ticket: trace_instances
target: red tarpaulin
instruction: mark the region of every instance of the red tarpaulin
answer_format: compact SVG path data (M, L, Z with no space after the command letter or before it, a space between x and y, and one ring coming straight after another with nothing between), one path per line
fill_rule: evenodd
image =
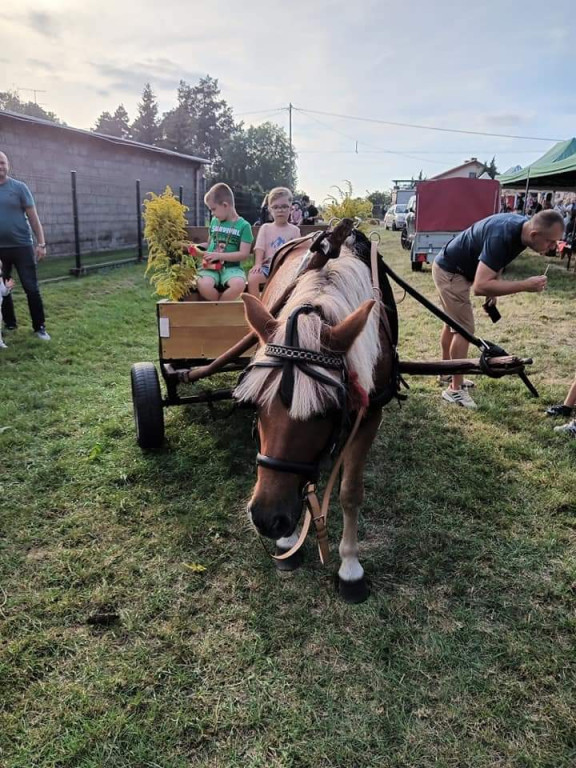
M500 185L498 181L487 179L465 178L454 178L417 182L416 232L447 232L462 231L481 219L498 212L500 208Z

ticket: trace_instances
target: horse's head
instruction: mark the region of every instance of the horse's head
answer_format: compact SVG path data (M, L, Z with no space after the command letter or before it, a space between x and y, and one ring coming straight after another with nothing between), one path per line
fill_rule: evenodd
M290 536L295 530L302 511L302 491L307 482L315 479L321 458L332 446L341 430L349 396L345 356L365 327L374 304L373 300L364 301L358 308L338 323L331 325L320 307L309 304L289 307L277 321L258 299L245 294L244 299L247 319L263 345L242 378L236 392L237 398L254 402L258 407L257 423L259 446L257 480L248 508L251 520L261 535L274 539Z

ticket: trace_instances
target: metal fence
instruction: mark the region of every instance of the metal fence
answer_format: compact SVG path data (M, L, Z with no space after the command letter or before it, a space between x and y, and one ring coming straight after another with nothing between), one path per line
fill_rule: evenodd
M149 191L161 193L165 187L152 190L144 188L139 179L113 180L98 175L72 171L66 179L61 176L29 175L26 179L33 193L48 245L47 258L38 264L38 277L42 281L85 275L96 270L141 261L146 257L147 250L143 235L143 200ZM204 223L206 210L203 201L204 189L194 189L181 185L171 191L189 208L189 221Z

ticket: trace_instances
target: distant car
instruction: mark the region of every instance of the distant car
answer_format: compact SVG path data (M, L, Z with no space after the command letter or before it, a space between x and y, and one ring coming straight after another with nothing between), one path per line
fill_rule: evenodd
M394 204L388 210L384 218L384 225L385 229L392 229L392 231L402 230L404 227L407 210L407 204Z
M403 249L410 250L416 234L416 195L412 195L409 200L407 206L407 211L405 219L405 223L401 235L401 242Z

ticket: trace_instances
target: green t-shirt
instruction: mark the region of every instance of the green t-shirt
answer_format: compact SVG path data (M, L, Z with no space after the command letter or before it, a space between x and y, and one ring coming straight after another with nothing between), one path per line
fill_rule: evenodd
M221 221L214 216L210 221L208 253L214 252L231 253L239 251L241 243L253 243L253 238L252 229L248 221L241 217L234 221ZM231 265L236 265L240 262L230 262Z

